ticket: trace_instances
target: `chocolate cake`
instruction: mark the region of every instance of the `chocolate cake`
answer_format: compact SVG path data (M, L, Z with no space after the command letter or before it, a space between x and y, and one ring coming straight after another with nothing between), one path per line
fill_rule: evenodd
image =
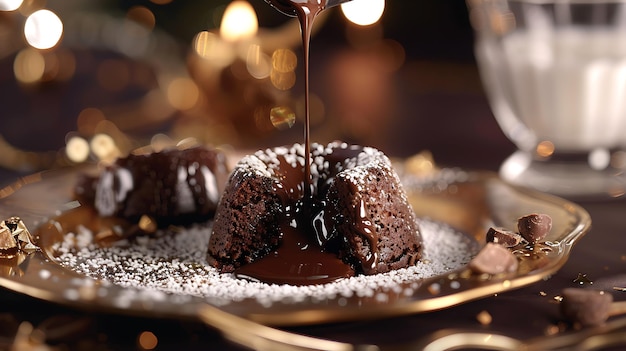
M259 151L240 160L233 171L217 208L208 250L208 262L224 272L234 272L239 276L268 282L301 283L322 282L355 274L375 274L413 265L420 259L422 242L415 216L390 161L382 152L370 147L354 146L336 142L327 145L311 144L311 199L304 199L304 147L298 144ZM299 276L299 282L292 279Z
M228 172L225 155L220 151L203 147L194 147L186 149L171 149L149 154L131 155L119 159L113 164L106 167L97 177L85 176L80 179L75 189L76 197L82 202L93 205L101 217L115 216L135 221L145 215L151 217L161 226L193 220L205 220L211 217L214 213L228 176Z

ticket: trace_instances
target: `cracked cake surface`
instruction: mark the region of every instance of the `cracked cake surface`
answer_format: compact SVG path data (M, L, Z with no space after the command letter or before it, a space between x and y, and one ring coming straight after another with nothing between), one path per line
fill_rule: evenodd
M300 267L317 263L302 263L312 247L342 260L353 272L340 274L375 274L413 265L420 259L422 242L415 216L390 160L380 151L374 148L335 142L327 145L311 144L311 198L309 202L301 200L304 193L304 147L298 144L259 151L242 159L233 170L217 209L207 255L208 261L224 272L232 272L252 263L266 261L268 256L282 256ZM301 235L295 255L280 254L286 235L295 231ZM323 269L318 267L311 274L324 274Z

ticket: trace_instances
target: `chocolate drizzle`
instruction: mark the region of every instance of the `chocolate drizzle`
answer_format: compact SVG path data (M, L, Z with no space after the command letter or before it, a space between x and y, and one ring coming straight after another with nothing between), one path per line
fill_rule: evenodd
M276 179L273 190L281 200L284 211L280 220L281 242L277 248L264 257L254 262L241 266L234 271L235 275L240 278L277 284L305 285L326 283L341 278L353 276L354 272L351 266L343 262L338 256L336 251L337 247L330 242L335 226L336 214L324 209L328 207L312 193L325 195L329 188L325 184L326 176L320 177L317 184L313 184L309 187L305 186L302 170L299 166L300 162L288 162L285 155L277 155L278 164L272 167ZM310 189L310 198L306 198L305 188Z
M235 272L236 276L260 280L270 283L286 283L296 285L315 283L322 283L353 275L352 269L344 264L333 254L323 252L323 246L328 237L329 227L332 223L324 217L324 211L315 211L311 171L310 124L309 71L309 54L311 31L315 18L325 7L325 1L315 0L304 1L272 1L273 5L283 12L296 15L300 21L304 55L305 117L304 139L305 153L303 171L304 183L292 167L278 167L287 171L281 178L282 182L276 183L286 187L277 186L276 190L283 194L283 201L287 210L284 223L280 225L283 239L281 246L271 254L252 264L241 267ZM280 163L285 165L284 158Z

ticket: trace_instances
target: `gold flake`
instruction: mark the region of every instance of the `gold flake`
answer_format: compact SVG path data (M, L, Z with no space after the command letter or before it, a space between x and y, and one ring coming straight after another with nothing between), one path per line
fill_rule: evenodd
M33 242L32 236L26 227L23 221L18 217L11 217L1 222L0 223L0 231L4 232L9 231L18 249L23 252L28 253L33 252L39 249Z

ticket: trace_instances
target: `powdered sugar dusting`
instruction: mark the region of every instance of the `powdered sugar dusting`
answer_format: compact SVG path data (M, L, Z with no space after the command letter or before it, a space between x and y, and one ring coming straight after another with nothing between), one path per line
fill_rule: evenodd
M325 284L308 286L274 285L237 279L231 274L222 274L208 264L205 259L211 223L196 226L174 233L170 230L158 232L155 236L139 238L134 242L122 241L111 247L99 247L92 242L90 233L86 230L67 234L64 240L55 244L54 249L58 263L79 273L108 283L140 290L153 296L172 294L181 298L194 296L227 303L251 298L266 306L276 302L297 302L309 299L322 301L328 299L357 296L366 296L378 299L386 296L378 296L382 290L393 290L401 283L418 282L423 279L443 274L466 265L478 249L478 245L474 240L444 224L425 219L419 219L424 245L424 257L416 266L375 275L354 277Z

